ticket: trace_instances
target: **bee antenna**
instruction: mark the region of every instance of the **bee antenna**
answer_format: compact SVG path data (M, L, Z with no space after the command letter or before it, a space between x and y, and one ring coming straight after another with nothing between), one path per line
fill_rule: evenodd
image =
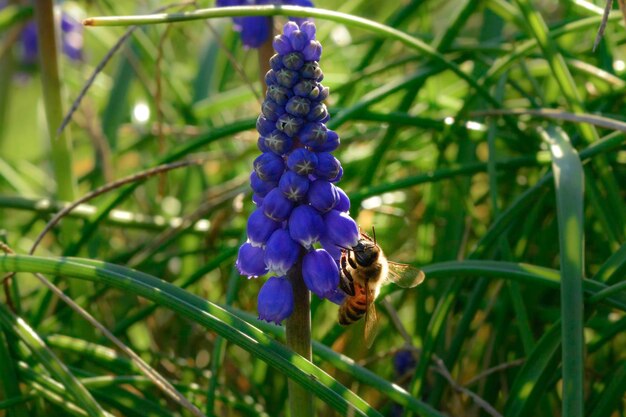
M373 236L374 244L378 244L376 242L376 235L374 226L372 224L372 232Z

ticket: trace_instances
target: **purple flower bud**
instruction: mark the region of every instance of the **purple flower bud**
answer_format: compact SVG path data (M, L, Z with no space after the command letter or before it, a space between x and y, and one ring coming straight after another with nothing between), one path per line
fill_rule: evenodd
M301 77L315 80L320 81L323 75L322 71L319 65L316 61L307 61L299 71Z
M258 296L258 309L259 319L274 323L280 325L282 321L287 318L292 314L294 306L293 290L290 281L284 277L271 276L264 284L260 290Z
M276 75L274 70L270 69L265 75L264 79L266 85L270 85L277 84L277 82Z
M327 297L328 300L338 305L342 305L344 301L347 296L340 288L336 288L338 289L335 289L334 293Z
M283 56L279 54L275 54L270 58L269 62L270 66L273 71L277 71L283 68L283 64L282 62Z
M292 152L289 156L287 160L287 165L289 169L300 175L308 175L314 173L317 166L318 162L316 154L304 148L298 148Z
M291 238L289 232L285 229L277 229L270 237L267 242L265 249L265 263L269 270L279 275L285 275L288 271L296 262L300 254L302 248L298 243Z
M416 362L415 358L410 350L400 350L394 355L393 360L393 367L396 375L401 376L408 372L416 366Z
M258 208L249 216L247 224L247 231L248 239L253 246L261 246L267 242L270 237L281 225L281 224L265 216L262 209Z
M242 245L239 249L236 266L241 275L244 275L253 278L263 275L268 272L267 268L264 261L264 250L262 247L254 246L248 242Z
M324 120L328 118L328 112L325 104L320 102L311 107L310 110L306 116L306 119L309 121L316 122Z
M299 77L298 72L284 68L276 72L276 79L279 85L287 88L291 88L299 81Z
M331 181L335 179L340 172L341 168L340 162L331 154L327 152L317 152L318 162L315 174L318 178L327 180Z
M321 57L322 51L322 46L320 42L316 40L311 40L302 50L303 55L305 60L310 61L319 61Z
M321 87L319 91L319 95L317 96L316 100L321 102L322 101L326 100L329 94L329 88L327 87Z
M343 175L343 167L342 169L341 165L338 173L337 176L336 176L328 181L332 182L336 182L340 181Z
M341 212L348 212L350 208L350 200L346 193L339 187L335 187L338 192L339 196L339 200L335 208L337 210Z
M275 51L282 55L285 55L293 51L293 49L287 36L281 34L274 37L273 43L273 47Z
M276 129L270 134L266 135L263 139L263 144L266 149L279 155L283 155L287 153L292 149L293 145L293 140L288 136L280 131Z
M285 107L285 110L289 113L297 117L307 117L307 120L310 116L311 104L309 100L302 97L295 96L290 98ZM314 107L314 111L317 106Z
M356 223L347 213L343 213L336 210L332 210L324 215L324 220L326 227L326 238L331 242L341 247L353 247L358 243L359 235L359 231Z
M272 121L276 121L281 115L285 113L285 107L277 104L277 103L270 99L267 99L262 102L261 110L263 114L268 120Z
M302 269L302 275L305 283L308 289L320 297L325 298L335 295L335 291L339 284L339 272L338 267L334 259L324 249L318 249L307 253L303 258Z
M264 198L264 197L256 193L253 193L252 200L254 204L258 207L262 206Z
M283 27L283 33L286 37L290 38L295 31L299 31L300 29L298 24L292 21L288 21Z
M284 170L284 162L282 157L270 152L262 154L254 160L253 165L255 171L260 179L264 181L278 181Z
M298 52L293 52L282 57L282 62L285 68L296 71L300 69L304 64L304 59L302 53Z
M310 21L304 21L300 26L300 30L305 33L306 33L308 39L310 40L314 40L316 35L316 28L314 23Z
M257 120L256 124L256 128L259 133L263 136L268 134L275 130L275 121L271 121L262 115L260 115Z
M271 150L266 146L265 141L263 137L259 137L257 140L257 147L262 153L271 152Z
M288 218L293 208L293 202L287 199L278 188L275 188L264 197L262 208L265 215L273 220L281 222Z
M285 105L291 96L292 94L290 90L284 87L277 85L268 85L266 96L274 101L280 105Z
M329 240L325 233L320 239L320 243L323 249L325 249L329 254L335 261L339 261L341 259L342 253L342 249L334 243Z
M264 196L273 189L274 189L278 186L278 182L274 181L264 181L259 178L255 171L253 171L250 176L250 185L253 191L262 197Z
M282 131L290 137L294 137L299 131L304 122L301 118L298 118L289 114L285 113L276 121L276 128Z
M299 175L292 171L288 170L281 176L279 183L279 188L288 199L292 201L296 202L303 201L309 188L310 181L306 177Z
M317 150L321 152L330 152L336 150L340 143L340 141L339 137L337 133L331 130L328 130L326 140L323 145L316 149Z
M328 129L324 124L320 123L306 123L302 128L299 135L300 141L306 146L316 149L324 145L326 141L327 137L327 133Z
M312 207L307 205L300 205L293 209L288 221L289 235L307 249L317 242L324 233L325 224L319 212Z
M327 181L319 179L311 183L307 195L309 203L317 210L322 213L325 213L336 207L340 197L338 190L333 184Z
M312 80L308 79L303 79L296 84L293 88L293 91L296 96L304 97L315 100L319 94L320 90L318 86L318 83Z
M302 51L307 44L308 40L307 35L303 32L299 30L295 30L288 35L291 45L292 49L296 51Z

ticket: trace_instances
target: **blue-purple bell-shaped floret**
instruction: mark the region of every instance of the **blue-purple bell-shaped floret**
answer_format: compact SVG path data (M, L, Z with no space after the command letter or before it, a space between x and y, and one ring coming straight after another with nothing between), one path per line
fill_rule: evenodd
M268 270L265 264L264 257L264 249L259 246L253 246L251 243L247 242L240 247L236 263L236 266L241 275L244 275L253 278L266 274Z
M281 324L282 321L290 316L293 311L294 305L293 291L292 286L288 279L284 277L271 276L264 284L260 290L258 296L258 315L259 319L277 324Z
M299 243L306 249L310 249L313 244L319 241L320 237L324 234L325 228L324 222L319 212L309 205L300 205L293 210L289 218L288 226L290 237Z
M287 220L293 208L294 203L285 197L279 188L275 188L264 197L262 207L265 215L273 220L280 222Z
M346 213L335 210L332 210L325 214L323 218L326 226L326 230L325 239L334 244L340 247L346 248L350 248L354 246L358 243L359 235L358 227L355 221Z
M302 270L302 275L305 283L310 291L323 298L334 296L339 283L339 272L337 264L333 258L324 249L318 249L309 252L303 257Z
M350 208L350 200L346 193L340 187L336 187L337 193L338 191L339 198L338 202L335 208L337 211L344 212L348 212Z
M337 187L328 181L319 179L311 183L307 194L307 198L310 205L320 212L325 213L336 207L340 199L340 195Z
M304 200L308 191L310 184L309 179L290 170L288 170L281 176L279 183L279 188L288 199L295 202L300 202Z
M278 181L283 173L285 166L282 157L270 152L265 152L255 159L253 163L254 170L261 181Z
M290 233L285 229L278 229L271 235L266 244L264 257L265 263L268 269L278 275L286 275L289 270L297 261L302 249L298 243L290 237Z
M280 223L267 217L264 213L262 208L259 208L253 212L248 219L247 228L247 234L249 242L254 246L261 246L267 242L270 237L281 225Z

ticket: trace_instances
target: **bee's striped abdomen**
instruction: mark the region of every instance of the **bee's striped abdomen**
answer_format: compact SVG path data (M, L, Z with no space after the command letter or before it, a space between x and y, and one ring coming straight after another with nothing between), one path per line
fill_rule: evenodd
M348 296L341 305L338 311L338 320L340 325L349 325L361 319L365 314L367 310L367 305L365 293L361 287L355 284L356 295L352 296Z

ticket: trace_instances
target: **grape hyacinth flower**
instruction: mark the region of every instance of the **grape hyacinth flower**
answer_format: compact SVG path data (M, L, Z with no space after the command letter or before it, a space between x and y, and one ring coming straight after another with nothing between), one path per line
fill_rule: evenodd
M248 48L258 48L266 42L270 37L272 33L272 18L265 16L251 16L247 17L233 17L234 29L240 33L243 45ZM312 0L216 0L216 7L242 6L263 5L275 4L276 5L292 5L306 7L314 7ZM289 18L298 24L301 24L307 19L297 18Z
M321 84L323 75L318 63L323 48L315 38L315 25L308 20L300 25L291 21L284 26L284 32L274 38L273 45L276 53L270 60L271 67L266 76L267 92L257 124L259 135L258 146L262 153L254 161L250 181L256 209L250 216L247 226L248 240L240 249L236 265L242 275L255 277L268 273L273 276L266 281L258 295L258 318L278 324L291 315L294 302L291 284L287 277L288 271L301 268L295 275L301 276L308 289L320 297L340 304L345 295L339 288L339 262L342 247L356 246L359 236L358 226L348 213L350 202L347 194L336 185L343 173L340 162L332 154L339 144L339 136L325 125L330 117L323 101L328 97L328 89Z

